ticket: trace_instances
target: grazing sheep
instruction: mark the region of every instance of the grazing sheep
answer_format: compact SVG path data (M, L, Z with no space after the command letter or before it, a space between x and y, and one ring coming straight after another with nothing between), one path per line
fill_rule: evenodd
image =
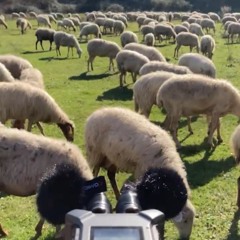
M97 24L93 23L92 24L88 24L86 25L81 29L79 37L80 41L81 41L83 36L86 36L86 40L88 40L88 35L93 35L97 38L101 38L102 36L100 28Z
M178 62L178 65L181 66L185 66L189 68L193 73L206 75L211 77L214 78L216 77L216 68L213 62L208 58L200 54L196 53L186 53L181 56Z
M54 40L54 35L56 31L51 29L45 28L38 28L35 33L35 35L37 39L35 46L36 46L36 50L37 50L37 46L39 41L42 48L43 51L44 49L42 43L43 40L48 40L50 42L50 46L49 50L50 52L52 48L52 44Z
M138 43L138 36L134 33L131 31L124 31L120 36L121 46L123 47L127 44L133 42Z
M66 113L61 109L53 98L45 91L41 89L19 81L16 81L10 84L2 82L0 85L0 122L4 124L9 119L16 119L21 121L28 120L28 131L31 131L32 125L37 122L52 123L56 123L63 133L67 140L73 141L74 135L74 124L70 120Z
M54 41L56 46L56 50L57 56L60 55L61 57L60 46L68 47L68 50L67 57L69 57L69 53L70 47L72 50L72 57L73 55L73 48L76 48L79 58L81 57L82 51L76 37L74 35L66 33L62 31L57 31L54 35Z
M211 19L202 19L200 25L201 23L201 26L203 30L206 29L207 33L211 30L209 29L213 29L214 34L215 32L215 22Z
M176 34L179 34L181 32L189 32L189 29L186 27L182 25L177 25L175 26L174 27L174 32L175 30Z
M148 25L143 25L140 30L143 36L142 41L144 41L144 39L145 35L149 33L153 33L154 35L154 26Z
M145 35L144 39L144 43L148 46L154 46L155 44L155 37L153 33L149 33Z
M66 29L70 30L71 28L75 33L76 29L74 23L71 19L68 18L64 18L62 21L63 25L67 28Z
M215 49L215 41L211 35L205 35L201 37L200 44L200 49L203 55L207 56L210 59L212 59L213 53Z
M24 197L30 196L36 193L40 180L46 172L54 168L58 164L64 163L71 164L77 167L84 178L88 180L93 178L91 171L85 159L80 150L77 146L62 140L50 138L30 133L24 130L11 129L1 126L0 129L0 144L1 148L0 153L2 157L0 161L0 191L9 194ZM35 239L41 235L42 227L45 219L41 219L36 227L36 234ZM0 230L0 236L6 232Z
M182 25L186 27L188 30L190 26L190 25L187 21L184 21L183 23L182 21Z
M188 193L190 192L184 165L177 151L174 143L168 133L152 123L144 117L128 109L113 107L98 109L88 117L85 128L85 141L87 158L90 166L93 170L94 176L97 176L101 167L107 169L109 179L117 199L119 198L119 193L115 178L116 171L122 171L132 173L135 179L141 178L147 170L154 167L163 169L167 168L171 169L182 178ZM175 224L178 229L181 238L187 238L190 236L195 213L194 208L189 199L183 209L184 220L182 219L178 222L173 219Z
M222 18L222 26L228 21L234 22L238 22L237 21L236 17L232 16L226 16Z
M130 50L123 49L117 54L116 59L117 64L119 72L120 72L119 81L120 79L120 87L123 87L123 84L126 83L126 74L127 72L131 72L133 82L136 82L136 78L139 73L140 70L143 65L149 62L149 60L147 57L140 53Z
M190 52L192 52L192 50L195 46L196 47L196 51L199 52L200 44L199 40L197 35L189 32L181 32L177 35L176 40L176 46L174 52L174 57L178 57L179 49L180 51L181 46L189 46L190 48Z
M4 64L5 66L9 71L13 77L13 78L18 79L19 79L21 74L23 70L27 68L31 68L33 67L31 63L27 60L21 57L10 54L2 54L4 55L0 55L0 63Z
M36 19L38 24L38 28L40 25L46 26L50 28L52 27L49 19L48 15L38 15Z
M0 62L0 82L11 82L15 81L15 80L9 71L4 64Z
M65 29L66 31L66 27L63 25L63 21L61 20L57 20L57 30L62 29L62 30Z
M1 15L0 18L0 25L2 25L7 29L8 28L7 24L3 15Z
M115 35L122 34L125 29L126 26L124 24L121 20L115 20L113 27L113 33L114 31Z
M236 33L238 36L238 41L240 38L240 23L238 22L234 23L236 22L232 22L230 23L229 24L227 28L228 36L228 42L229 44L229 39L231 36L231 41L233 44L233 38Z
M176 35L177 35L173 28L170 25L166 24L157 24L156 26L155 24L154 30L154 34L156 39L159 39L159 42L162 38L162 36L165 36L166 38L166 40L170 40L172 36L174 40L176 39Z
M109 29L109 32L112 33L113 31L114 24L115 20L110 18L106 18L104 22L103 31L104 34L107 34L107 29Z
M17 18L21 17L20 16L19 13L13 12L11 15L12 19Z
M202 29L201 25L200 25L197 23L191 23L189 28L189 32L197 35L198 36L203 36L204 34L204 33Z
M208 14L211 19L216 22L220 22L221 18L220 17L217 13L211 12L208 13Z
M32 27L31 23L26 19L24 18L19 18L16 20L16 24L17 28L20 27L21 32L23 35L26 31L28 27L30 30Z
M177 138L177 134L178 122L181 116L185 116L187 117L200 114L208 115L207 116L210 120L208 128L208 138L207 142L211 147L213 143L213 135L216 129L218 129L217 139L219 143L222 142L222 138L220 134L220 118L228 114L232 114L240 117L240 95L238 89L233 86L229 81L217 79L216 80L206 76L197 74L190 74L188 75L177 75L168 80L160 87L156 97L157 105L163 106L167 113L167 118L169 123L169 129L177 146L180 147L180 143Z
M187 74L192 73L190 69L189 68L184 66L180 66L178 65L165 62L154 61L150 61L150 62L143 65L139 72L139 73L141 76L147 74L151 72L160 71L164 71L171 72L177 74Z
M138 112L148 118L149 118L150 113L153 105L155 104L156 106L156 98L157 92L160 86L166 81L170 78L175 75L174 73L162 71L157 71L155 72L151 72L142 76L134 83L133 88L133 92L134 108L136 112ZM146 65L150 64L151 62L144 64L141 69Z
M93 39L89 41L87 45L87 49L89 57L88 60L88 72L89 70L89 66L91 66L91 70L93 71L93 62L96 56L97 57L109 57L109 71L111 70L111 66L114 71L114 64L113 60L115 59L117 54L121 49L115 42L99 39Z
M159 51L154 47L144 45L137 43L128 43L124 48L124 49L129 50L135 51L142 54L147 57L150 61L156 60L157 61L166 62L166 60L165 58L160 51Z

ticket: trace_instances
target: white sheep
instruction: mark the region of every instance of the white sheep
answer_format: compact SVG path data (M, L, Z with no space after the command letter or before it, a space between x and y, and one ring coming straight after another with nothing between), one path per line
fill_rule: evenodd
M52 44L54 41L54 35L56 31L48 28L38 28L35 33L35 35L37 39L35 45L37 51L37 46L39 41L43 51L44 49L42 43L42 41L46 41L46 40L50 42L50 46L49 50L50 52L52 48Z
M120 79L120 87L123 87L123 84L126 83L126 76L127 72L130 72L131 73L133 82L137 81L136 80L137 75L138 75L140 70L142 66L148 62L149 62L149 59L145 56L142 54L131 50L123 49L117 54L116 59L117 64L119 72L120 72L119 81Z
M113 32L116 34L114 35L122 34L126 27L124 23L120 20L115 20L113 27Z
M144 39L144 43L148 46L154 46L155 44L155 37L153 33L149 33L145 35Z
M31 131L32 125L37 122L52 123L56 123L63 133L67 140L73 141L74 135L74 125L67 115L59 106L53 98L45 91L41 89L19 81L16 81L10 84L2 82L0 84L0 104L1 102L0 111L0 120L4 125L7 120L12 119L16 119L21 121L28 120L28 131Z
M150 61L150 62L143 65L139 72L139 73L141 76L147 74L151 72L160 71L164 71L171 72L177 74L187 74L192 73L190 69L189 68L184 66L180 66L178 65L165 62L154 61Z
M67 28L66 29L70 30L71 28L75 33L76 29L74 22L70 19L68 18L64 18L62 21L63 25Z
M216 29L215 24L215 22L211 19L202 19L200 25L201 23L201 26L203 30L206 29L207 33L210 31L211 28L215 34L215 27Z
M8 26L5 20L5 16L3 19L2 15L3 16L2 14L0 17L0 25L3 25L7 30Z
M55 167L55 165L63 163L72 164L77 167L84 178L88 180L93 178L92 174L87 162L79 148L77 146L62 140L60 140L30 133L24 130L11 129L1 126L0 129L0 155L3 157L0 161L0 191L9 194L24 197L30 196L35 194L41 179L45 173ZM36 226L36 234L35 239L41 235L44 220L42 218ZM0 224L0 235L6 234Z
M88 70L89 72L89 66L91 66L91 70L93 71L93 62L96 56L97 57L108 57L109 59L109 71L111 70L111 66L114 71L114 64L113 60L115 59L117 54L121 49L118 45L118 44L112 41L110 41L99 39L93 39L88 42L87 47L88 54L89 56L87 64Z
M155 47L147 46L142 44L136 43L130 43L126 45L125 45L124 49L129 50L135 51L140 53L147 57L150 61L156 60L157 61L166 62L166 60L162 53L157 49Z
M12 19L17 18L21 17L20 16L19 13L13 12L11 15Z
M97 38L101 38L102 36L100 28L97 24L93 23L92 24L88 24L86 25L81 29L79 37L80 41L81 41L83 36L86 36L86 40L88 40L88 35L93 35Z
M229 23L229 24L227 28L228 36L228 42L229 44L229 40L231 36L231 41L233 44L233 38L236 33L238 36L238 41L240 38L240 23L238 22L234 23L236 22L233 22Z
M187 21L184 21L183 23L182 21L182 25L186 27L188 30L190 26L190 25Z
M180 51L181 46L189 46L190 48L190 52L192 52L192 50L195 46L196 47L196 51L199 52L200 44L199 40L197 35L189 32L181 32L177 35L176 40L176 46L174 52L174 57L178 57L179 49Z
M212 59L213 53L215 49L215 44L216 46L214 38L210 35L205 35L201 37L200 42L200 49L203 55L207 56L210 59Z
M149 118L150 113L153 105L156 105L156 98L157 92L160 86L166 81L170 78L175 75L174 73L163 71L154 71L156 72L151 72L143 75L134 83L133 88L133 92L134 108L136 112L138 112L148 118ZM144 64L143 66L150 64L151 62Z
M240 95L238 89L233 86L229 81L217 79L218 80L199 74L190 74L188 75L177 75L171 78L160 87L156 97L157 105L163 106L167 113L167 118L169 123L169 129L177 146L181 146L178 140L177 135L178 122L181 116L185 116L187 117L200 114L206 115L210 121L208 127L208 138L207 142L211 147L213 143L213 134L217 128L217 138L219 143L222 142L222 138L220 134L220 118L228 114L232 114L240 117Z
M103 31L104 34L107 34L107 31L108 29L111 34L113 31L114 24L115 20L110 18L106 18L104 22Z
M220 17L217 13L211 12L208 13L208 14L212 20L216 22L220 22L221 18Z
M116 171L122 171L132 173L135 179L141 178L149 168L167 168L171 169L182 178L188 193L190 193L184 164L176 150L176 146L168 133L152 123L144 117L128 109L115 107L98 109L88 117L85 128L85 142L87 159L91 168L93 169L94 176L97 176L101 167L107 169L109 178L117 199L119 197L119 193L115 178ZM195 213L194 208L189 199L182 211L184 218L177 222L175 219L174 222L178 229L181 238L190 236Z
M184 54L179 58L178 65L188 67L193 73L206 75L211 77L214 78L216 77L216 68L212 60L200 54L196 53L188 53Z
M21 33L24 34L26 32L27 28L31 29L32 27L31 23L26 19L21 17L16 20L16 25L18 29L20 26Z
M124 31L120 36L121 46L123 47L127 44L133 42L138 43L138 37L134 32L130 31Z
M0 62L0 82L11 82L15 81L15 80L9 71L4 64Z
M49 19L48 15L46 15L40 14L42 15L38 15L36 19L38 24L38 28L40 25L46 26L50 28L52 27Z
M142 28L140 30L143 36L142 40L144 41L144 39L145 35L149 33L153 33L154 35L154 26L148 25L144 25L140 27Z
M232 16L226 16L222 18L221 23L222 21L222 26L228 21L234 22L238 22L237 21L236 17Z
M189 29L186 27L182 25L177 25L175 26L174 27L174 32L175 30L176 34L179 34L181 32L189 32Z
M27 68L31 68L33 67L31 63L27 60L21 57L11 54L2 54L4 55L0 55L0 63L4 64L5 66L9 71L13 77L13 78L18 79L19 79L23 70Z
M69 34L62 31L56 31L54 35L54 41L56 46L56 50L57 56L60 55L61 57L60 46L63 46L68 48L67 58L68 56L69 58L69 51L71 47L72 53L72 57L73 55L73 48L76 48L77 52L77 53L80 59L82 53L82 49L81 49L76 37L72 34Z
M201 25L200 25L197 23L191 23L189 28L189 32L190 32L197 35L198 36L203 36L204 34L203 30L202 29Z
M156 39L159 39L159 42L162 38L162 36L165 36L167 41L171 39L171 36L174 40L176 39L176 35L177 35L173 28L170 25L166 24L162 23L164 24L159 24L155 25L154 30L154 34Z
M66 31L66 27L64 25L62 20L57 20L56 24L57 22L57 30L62 29L62 30L65 29Z

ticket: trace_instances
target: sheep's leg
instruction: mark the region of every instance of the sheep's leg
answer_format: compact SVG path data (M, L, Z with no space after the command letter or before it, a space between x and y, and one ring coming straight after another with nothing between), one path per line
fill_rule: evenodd
M123 87L123 82L125 82L124 78L125 74L126 73L121 72L120 75L119 79L120 77L120 87Z
M218 143L224 142L223 141L223 140L220 133L220 119L218 119L217 130L217 135Z
M211 121L209 127L208 143L211 147L213 143L213 136L214 132L217 128L219 124L219 117L217 116L212 116Z
M237 205L240 210L240 176L237 180Z
M42 230L45 220L42 218L41 217L35 228L35 231L36 233L33 239L38 239L42 234Z
M100 170L100 166L95 166L93 169L93 176L96 177L97 177Z
M42 135L45 135L43 131L43 129L40 123L38 122L36 122L36 124Z
M168 118L170 119L169 129L173 138L174 141L178 149L179 147L180 149L181 145L177 137L178 122L180 117L181 116L176 115L172 115Z
M120 195L120 193L117 186L116 180L115 178L117 169L116 168L113 164L108 170L107 173L109 179L115 195L117 201L119 199Z
M33 122L29 120L28 123L27 131L31 132L32 128Z
M175 48L174 53L174 57L178 57L178 54L181 47L181 45L177 45Z
M1 224L0 225L0 239L2 237L6 237L8 234L3 228Z
M132 78L134 84L136 82L137 74L138 73L132 73Z
M187 120L188 130L190 134L193 134L193 131L191 125L191 117L187 117Z
M35 48L37 51L37 46L39 41L37 40L35 44Z
M49 51L53 50L52 49L52 41L50 41L50 46Z
M92 72L93 70L93 62L95 57L93 56L89 56L88 61L88 72L89 70L89 64L91 67Z

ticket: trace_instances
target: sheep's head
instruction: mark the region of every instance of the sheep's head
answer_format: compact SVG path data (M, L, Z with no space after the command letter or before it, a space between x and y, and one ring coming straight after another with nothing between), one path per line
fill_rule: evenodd
M73 123L67 122L65 123L59 123L57 124L62 131L65 137L68 141L73 142L74 138L74 127Z

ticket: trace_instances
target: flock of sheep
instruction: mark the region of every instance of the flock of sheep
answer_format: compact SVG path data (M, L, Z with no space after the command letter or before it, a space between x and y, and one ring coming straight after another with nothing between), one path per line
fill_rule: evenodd
M83 52L79 44L84 36L87 43L87 71L94 71L93 62L96 57L109 57L109 71L115 71L115 60L119 74L119 86L123 87L126 83L126 76L129 71L132 77L133 85L133 101L134 111L120 107L106 107L95 111L86 119L85 132L86 159L75 144L45 136L40 123L56 123L68 141L74 141L74 124L53 98L47 92L44 86L43 74L27 60L11 54L0 55L0 123L5 124L8 120L12 120L12 128L0 125L0 191L9 194L20 196L28 196L36 194L40 179L56 164L64 163L76 165L84 179L89 180L97 176L101 168L105 168L117 200L120 195L115 177L116 173L120 171L131 173L135 179L140 179L148 169L154 167L173 170L176 174L182 178L188 193L188 198L182 210L175 216L170 217L178 229L180 238L190 238L196 210L190 200L190 189L184 164L177 150L182 147L177 136L179 119L183 116L187 117L189 133L193 133L191 126L191 117L201 115L207 116L208 134L207 144L213 146L213 135L216 130L219 144L222 140L220 132L220 118L228 114L233 114L240 117L240 94L237 88L227 80L217 79L217 71L212 59L215 48L215 24L220 21L229 38L233 39L234 34L240 34L236 29L240 29L238 21L240 16L236 14L228 14L221 19L216 13L203 14L195 12L191 13L136 13L132 12L120 14L95 12L87 13L85 22L77 15L70 15L66 17L61 14L38 14L31 12L27 15L23 13L13 13L11 17L16 18L16 26L21 29L21 34L27 34L26 30L33 27L28 18L36 19L38 26L45 25L35 30L36 42L36 51L39 41L43 51L43 41L50 41L50 52L54 41L56 48L56 55L61 55L60 46L68 47L68 58L70 49L76 48L77 53L80 58ZM171 39L176 46L172 55L178 57L181 46L189 46L191 53L182 54L176 64L169 63L167 58L155 47L158 41L170 44ZM166 115L162 127L157 126L148 120L153 104L166 110ZM233 133L231 143L236 160L239 164L240 148L240 126ZM137 34L127 29L130 21L136 21L144 41L140 43ZM114 34L120 38L121 46L112 41L103 39L105 34ZM42 216L36 228L36 238L41 235L44 220ZM33 123L37 125L42 135L30 134ZM3 15L0 16L0 24L8 27ZM0 236L7 235L0 224ZM174 25L172 20L182 20L182 24ZM78 37L69 32L79 30ZM57 30L52 29L52 21L56 24ZM28 122L27 131L23 130L26 121ZM240 207L240 191L238 197L238 207ZM192 53L194 47L198 53ZM88 41L89 35L94 39Z

